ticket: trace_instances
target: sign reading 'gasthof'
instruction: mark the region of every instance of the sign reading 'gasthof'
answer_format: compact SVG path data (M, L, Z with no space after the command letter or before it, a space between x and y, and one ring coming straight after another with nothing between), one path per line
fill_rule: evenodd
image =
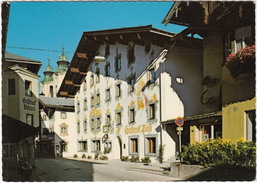
M130 134L139 133L143 133L143 135L146 131L146 133L150 133L152 130L152 124L147 125L143 124L144 125L139 125L136 127L130 127L126 126L125 129L125 134Z
M23 98L22 101L24 106L24 110L26 110L35 111L36 101L36 100L33 101L29 99Z

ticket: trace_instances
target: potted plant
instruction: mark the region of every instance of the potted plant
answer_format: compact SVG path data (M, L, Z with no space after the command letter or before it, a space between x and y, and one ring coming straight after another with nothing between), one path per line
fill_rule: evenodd
M232 53L226 58L226 62L225 64L228 69L233 77L235 77L239 75L239 74L250 73L255 72L255 45L251 45L253 46L248 46L244 48L238 50L236 54Z

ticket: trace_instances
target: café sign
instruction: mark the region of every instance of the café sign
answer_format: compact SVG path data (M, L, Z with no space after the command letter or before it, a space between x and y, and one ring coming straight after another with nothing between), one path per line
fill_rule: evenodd
M35 111L36 101L36 100L33 101L29 99L23 98L22 100L24 108L24 110L26 110Z
M152 130L152 125L150 122L148 125L145 124L141 125L136 126L138 127L131 126L133 127L126 126L125 129L125 134L129 134L142 133L144 134L146 131L146 133L150 133Z

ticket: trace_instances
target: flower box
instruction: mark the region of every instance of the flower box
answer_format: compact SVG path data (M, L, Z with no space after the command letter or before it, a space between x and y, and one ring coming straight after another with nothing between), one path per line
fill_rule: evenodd
M228 69L233 77L235 77L239 75L239 74L250 73L255 72L255 45L251 46L248 46L239 50L238 51L236 54L231 54L227 57L226 62L225 64Z

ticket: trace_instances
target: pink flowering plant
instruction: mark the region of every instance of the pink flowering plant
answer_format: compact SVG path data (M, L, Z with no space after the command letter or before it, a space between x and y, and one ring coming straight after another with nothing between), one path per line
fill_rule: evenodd
M244 48L238 50L236 54L233 53L229 55L226 59L226 63L225 64L230 71L232 76L235 77L240 74L244 73L248 73L254 71L255 71L255 45L251 45L253 46L248 46Z

